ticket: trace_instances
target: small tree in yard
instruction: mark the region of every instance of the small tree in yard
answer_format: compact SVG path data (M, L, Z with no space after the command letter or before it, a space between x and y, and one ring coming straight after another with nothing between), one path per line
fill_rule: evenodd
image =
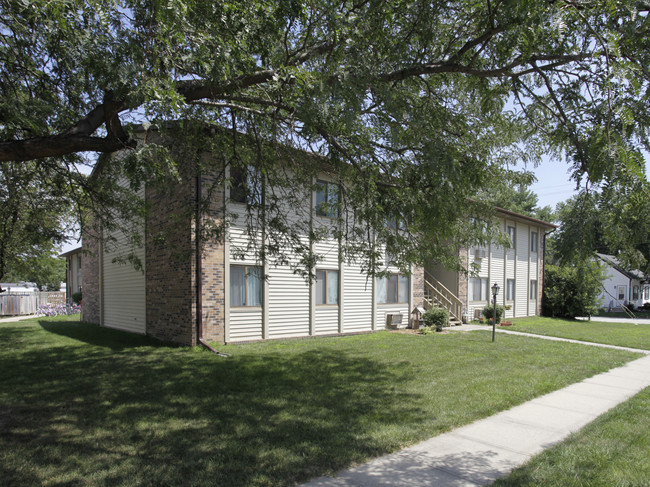
M423 321L427 327L435 327L436 331L442 331L442 327L448 326L449 320L449 312L443 308L435 307L426 311L423 315Z
M592 261L570 266L547 265L544 274L544 288L542 314L546 316L570 318L593 314L598 308L600 304L598 298L604 277L603 271L598 263Z

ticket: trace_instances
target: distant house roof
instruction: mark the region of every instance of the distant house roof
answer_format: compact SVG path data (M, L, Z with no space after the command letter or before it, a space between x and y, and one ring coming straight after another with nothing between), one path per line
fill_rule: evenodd
M595 253L599 258L619 272L631 279L636 279L643 280L647 278L642 271L638 270L628 270L624 268L619 260L615 256L599 253Z

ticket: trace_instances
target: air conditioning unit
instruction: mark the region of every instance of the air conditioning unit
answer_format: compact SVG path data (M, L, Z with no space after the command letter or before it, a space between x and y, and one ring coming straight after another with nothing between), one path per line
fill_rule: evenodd
M386 313L386 327L389 328L395 328L400 327L398 326L402 324L403 315L400 313Z
M487 257L487 251L484 249L475 249L474 254L475 259L482 259Z

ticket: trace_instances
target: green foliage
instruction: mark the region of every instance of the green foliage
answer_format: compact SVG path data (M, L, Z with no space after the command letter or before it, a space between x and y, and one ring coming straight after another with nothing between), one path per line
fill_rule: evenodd
M66 278L66 265L64 260L54 255L43 254L34 256L17 259L7 273L7 280L12 282L23 281L31 282L35 283L40 290L55 291L59 291L61 284Z
M488 220L493 215L486 200L467 200L483 188L523 181L516 169L539 162L541 154L566 157L573 179L580 188L599 186L612 206L603 232L631 263L649 257L650 227L642 220L650 207L641 151L648 148L650 37L643 5L634 0L605 0L601 2L477 2L473 0L379 2L263 0L240 2L182 0L155 2L89 0L84 2L8 0L0 3L0 121L0 162L38 160L33 166L18 164L17 171L39 168L58 184L43 183L43 201L73 199L84 230L125 226L120 216L143 218L143 205L129 199L117 185L118 169L123 169L133 189L143 181L167 195L179 181L189 187L199 174L208 175L214 190L231 184L227 169L252 165L265 181L264 199L247 206L246 221L251 235L263 226L267 235L260 248L250 249L273 264L289 263L306 273L316 259L310 244L333 233L344 240L343 259L358 259L369 272L383 270L383 245L404 270L412 263L435 261L459 269L458 251L487 238L467 221L470 215ZM342 194L340 217L325 229L312 229L305 216L290 216L284 208L300 203L324 164L337 180L349 183ZM91 182L80 171L88 161L80 155L89 152L111 153L121 149L120 158L101 158ZM227 214L200 229L208 239L222 239L233 217ZM501 204L529 213L533 197L524 190ZM395 218L407 224L404 232L388 230L384 222ZM199 206L204 215L221 210L206 200ZM295 149L312 151L318 156L309 161ZM12 259L20 252L13 244L4 253ZM129 122L142 123L140 131L125 125Z
M423 320L425 325L430 328L434 328L438 331L441 331L443 327L449 326L449 313L446 309L438 307L433 307L425 311L423 315Z
M600 264L592 260L578 265L564 266L546 265L544 273L544 285L542 307L542 314L546 316L572 318L579 316L585 316L593 314L599 307L598 297L602 288L602 282L605 276Z
M483 308L482 313L485 318L489 320L493 318L494 314L494 305L488 304ZM504 314L505 310L504 306L497 304L497 311L496 313L497 317L496 321L499 323Z
M76 292L72 294L71 298L73 303L78 305L81 304L82 300L82 292Z

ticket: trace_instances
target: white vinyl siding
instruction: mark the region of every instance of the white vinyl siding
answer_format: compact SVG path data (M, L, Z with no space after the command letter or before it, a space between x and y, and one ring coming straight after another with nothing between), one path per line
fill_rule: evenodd
M339 310L338 306L328 306L322 307L318 306L315 311L315 320L314 333L315 335L330 334L334 334L338 333L339 325Z
M145 246L133 248L130 243L127 235L119 231L116 231L110 235L116 239L115 243L107 243L102 257L103 295L103 316L102 325L108 327L135 333L146 334L146 297L145 274ZM131 251L139 259L142 265L142 269L137 271L129 261L124 263L114 262L114 259L126 259ZM144 187L137 193L139 197L144 198ZM144 227L140 228L142 239L144 241Z
M262 312L261 308L239 308L230 310L230 334L229 341L235 342L239 341L258 340L262 339Z
M515 316L519 317L528 315L528 286L530 278L529 275L529 227L527 224L517 223L516 237L517 241L516 246L516 273L515 277L516 283Z
M344 308L344 315L343 332L347 332L368 331L372 330L372 312L373 306L372 302L373 282L361 269L361 265L350 264L346 264L345 267L343 284L344 290L341 300ZM384 329L383 324L380 329Z

